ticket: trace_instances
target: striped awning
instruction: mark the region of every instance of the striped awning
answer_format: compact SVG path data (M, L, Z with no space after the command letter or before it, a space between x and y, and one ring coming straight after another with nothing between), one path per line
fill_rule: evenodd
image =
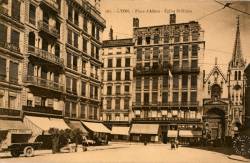
M159 126L159 124L132 124L131 131L130 129L130 134L150 134L154 135L158 134Z
M89 134L87 133L89 132L85 129L80 121L70 121L68 124L70 128L75 129L80 129L83 133L85 135Z
M123 127L117 126L113 126L112 129L111 134L114 135L127 135L128 137L129 133L129 127Z
M168 132L167 136L170 137L177 137L178 133L178 131L176 130L168 130Z
M182 137L201 137L202 135L202 131L198 131L186 130L180 130L179 132L179 136Z
M0 131L8 131L12 133L19 134L31 134L31 130L26 127L25 126L23 122L19 120L0 120Z
M111 132L106 126L101 123L95 122L89 122L81 121L85 127L86 127L90 130L94 132L105 133L111 133Z

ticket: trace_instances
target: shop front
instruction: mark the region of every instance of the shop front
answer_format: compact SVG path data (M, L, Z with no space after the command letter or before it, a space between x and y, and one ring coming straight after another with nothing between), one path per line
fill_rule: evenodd
M129 140L129 127L117 126L113 126L112 129L111 133L112 139L112 140L117 141L122 141Z
M179 130L179 137L178 139L180 144L185 145L199 145L201 142L202 135L202 131L198 131L186 130Z
M159 135L158 137L159 131L159 124L132 124L130 131L130 140L140 142L158 142L159 140Z
M10 145L13 143L27 143L30 138L32 133L31 130L26 127L25 126L21 120L0 120L0 150L7 149L9 145Z

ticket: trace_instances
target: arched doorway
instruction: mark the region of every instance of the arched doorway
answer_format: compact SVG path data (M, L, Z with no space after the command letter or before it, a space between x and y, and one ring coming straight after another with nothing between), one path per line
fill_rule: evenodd
M219 139L223 139L225 136L225 112L222 110L218 108L211 108L213 109L209 109L206 113L206 123L207 135L209 139L214 140Z
M211 91L211 99L214 101L216 101L221 98L221 92L222 92L221 88L218 84L214 84L213 86L212 84Z

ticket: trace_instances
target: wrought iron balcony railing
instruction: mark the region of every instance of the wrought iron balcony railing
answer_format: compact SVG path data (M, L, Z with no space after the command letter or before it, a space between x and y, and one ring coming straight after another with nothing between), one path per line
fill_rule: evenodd
M45 88L58 91L63 92L64 90L64 85L58 83L53 81L41 78L34 76L26 76L25 80L26 78L25 82L33 85Z
M193 73L200 72L200 67L173 67L172 72L175 73Z
M47 6L52 8L53 10L58 11L59 10L59 6L57 2L55 1L57 0L42 0L42 3L46 4Z
M154 103L150 102L146 103L145 102L143 103L137 102L133 102L133 106L137 107L144 106L156 106L154 105L161 106L176 107L197 107L199 105L199 101L186 101L184 102L160 102Z
M11 51L18 52L19 54L20 50L20 49L16 44L5 42L0 41L0 47L7 49Z
M60 115L60 116L62 115L62 111L58 110L54 110L54 109L53 107L39 106L31 107L33 106L23 106L22 109L24 112L40 113L49 114Z
M0 108L0 116L13 116L17 117L21 116L21 111L19 110L8 108Z
M60 37L59 36L59 33L57 29L56 28L56 27L50 25L43 21L39 21L38 24L39 31L40 30L42 30L56 38Z
M187 118L173 117L169 118L171 117L146 117L142 118L133 118L132 121L157 121L176 122L183 123L187 122L185 123L192 122L201 122L201 119L197 118Z
M29 45L28 49L28 53L30 53L32 55L37 57L51 62L59 65L63 66L64 61L63 58L58 58L60 57L56 56L55 55L44 50L42 50L36 47Z

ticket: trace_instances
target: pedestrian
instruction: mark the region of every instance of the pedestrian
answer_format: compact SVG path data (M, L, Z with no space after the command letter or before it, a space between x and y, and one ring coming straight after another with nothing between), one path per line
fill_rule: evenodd
M171 150L175 149L175 145L173 140L171 140Z
M176 148L178 148L179 142L177 138L175 140L175 144Z

